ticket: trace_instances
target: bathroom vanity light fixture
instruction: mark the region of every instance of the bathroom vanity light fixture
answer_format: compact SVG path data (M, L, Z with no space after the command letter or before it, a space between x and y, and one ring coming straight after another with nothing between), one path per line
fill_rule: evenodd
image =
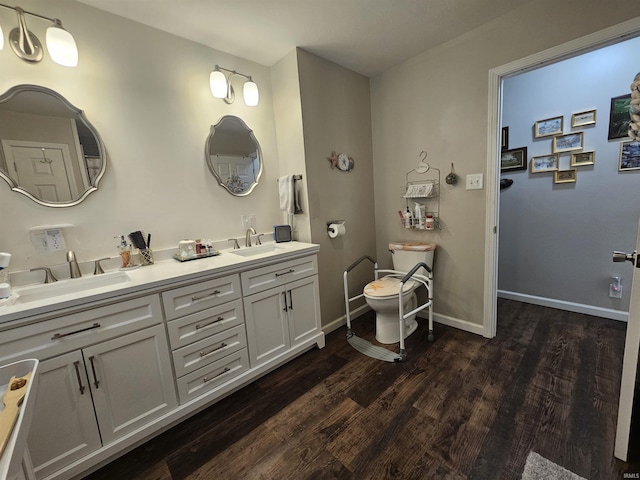
M214 69L210 75L210 85L211 91L214 97L223 99L226 103L231 104L235 99L235 93L231 83L233 78L237 76L243 77L248 80L244 83L243 90L243 95L244 101L247 106L257 106L259 102L259 93L257 85L252 79L252 77L238 72L234 70L228 70L216 64ZM224 72L229 72L228 78Z
M43 49L40 40L31 32L27 29L25 15L26 14L52 22L46 32L46 44L49 55L54 62L63 66L74 67L78 65L78 50L73 36L64 29L60 20L24 10L19 7L14 7L0 3L0 7L11 9L16 12L18 20L18 26L10 31L8 37L10 47L19 58L29 63L39 63L43 57ZM3 34L0 26L0 51L3 47Z

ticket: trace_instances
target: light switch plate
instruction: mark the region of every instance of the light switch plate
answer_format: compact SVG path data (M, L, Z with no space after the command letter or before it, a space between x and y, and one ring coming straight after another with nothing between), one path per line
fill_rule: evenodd
M470 174L466 175L466 189L468 190L483 189L483 174L481 173L479 174Z

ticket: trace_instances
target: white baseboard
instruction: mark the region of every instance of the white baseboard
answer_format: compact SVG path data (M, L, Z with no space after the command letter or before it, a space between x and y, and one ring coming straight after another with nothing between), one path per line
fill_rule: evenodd
M550 307L562 310L585 314L609 319L628 322L628 312L577 303L537 296L502 290L497 290L497 297L543 306Z
M480 335L483 335L483 326L466 321L440 314L434 313L433 316L435 322L439 323L472 333ZM323 333L327 334L345 325L346 323L346 316L343 315L337 319L327 324L322 326ZM365 304L355 309L351 314L351 319L353 320L371 310L369 306ZM424 321L429 321L427 319L418 314L419 318Z

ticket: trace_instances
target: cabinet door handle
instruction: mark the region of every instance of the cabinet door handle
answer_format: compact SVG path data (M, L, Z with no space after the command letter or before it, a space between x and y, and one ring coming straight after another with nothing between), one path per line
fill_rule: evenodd
M209 326L217 323L224 320L224 317L220 316L215 320L206 324L202 324L202 325L198 324L197 323L195 327L197 331L198 330Z
M222 293L217 289L212 292L202 295L195 295L191 297L192 302L193 301L197 301Z
M213 353L217 351L222 349L228 345L223 342L221 345L207 352L201 351L199 355L201 356L199 357L204 357Z
M293 269L289 269L288 271L280 273L276 273L275 276L277 277L289 274L291 273L295 273L295 270Z
M83 386L80 372L79 361L75 361L74 364L75 369L78 383L79 385L79 390L82 396L84 393L85 387Z
M288 311L286 295L286 291L285 291L283 292L282 293L284 302L284 306L283 311L287 312Z
M231 369L227 367L225 367L223 371L218 374L213 376L214 377L204 377L203 379L203 383L206 383L226 373L230 371Z
M92 326L81 329L66 333L60 334L62 333L57 333L52 336L50 340L55 340L68 336L73 335L101 327L102 326L98 323L94 323Z
M291 310L293 310L292 292L290 289L289 291L289 297L290 301L289 308Z
M94 356L90 356L89 359L91 365L93 377L94 377L94 385L97 390L99 387L99 381L97 378L94 361L95 357Z

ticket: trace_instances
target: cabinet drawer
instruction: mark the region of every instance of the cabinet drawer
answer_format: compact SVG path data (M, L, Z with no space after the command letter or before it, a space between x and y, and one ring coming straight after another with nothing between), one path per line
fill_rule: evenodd
M318 273L317 258L314 254L313 256L305 257L259 268L245 272L241 274L242 287L244 296L246 296L266 290L275 287L283 285L291 281L317 274Z
M201 340L215 334L244 323L244 317L242 305L242 301L239 299L213 308L182 317L178 319L168 322L168 332L172 350L183 347L193 342Z
M239 325L223 332L194 343L174 351L173 354L176 377L180 377L195 370L220 359L240 349L248 347L244 325Z
M227 276L202 282L187 286L166 291L162 293L162 298L165 310L166 319L169 320L193 313L240 298L241 294L240 285L238 275Z
M0 338L0 364L23 358L37 358L41 360L49 358L148 327L162 323L162 311L159 295L151 295L93 308L89 303L84 311L9 330L3 332Z
M182 404L197 396L202 394L231 380L240 374L248 370L249 366L248 354L246 349L242 349L215 362L182 377L177 380L180 402Z

